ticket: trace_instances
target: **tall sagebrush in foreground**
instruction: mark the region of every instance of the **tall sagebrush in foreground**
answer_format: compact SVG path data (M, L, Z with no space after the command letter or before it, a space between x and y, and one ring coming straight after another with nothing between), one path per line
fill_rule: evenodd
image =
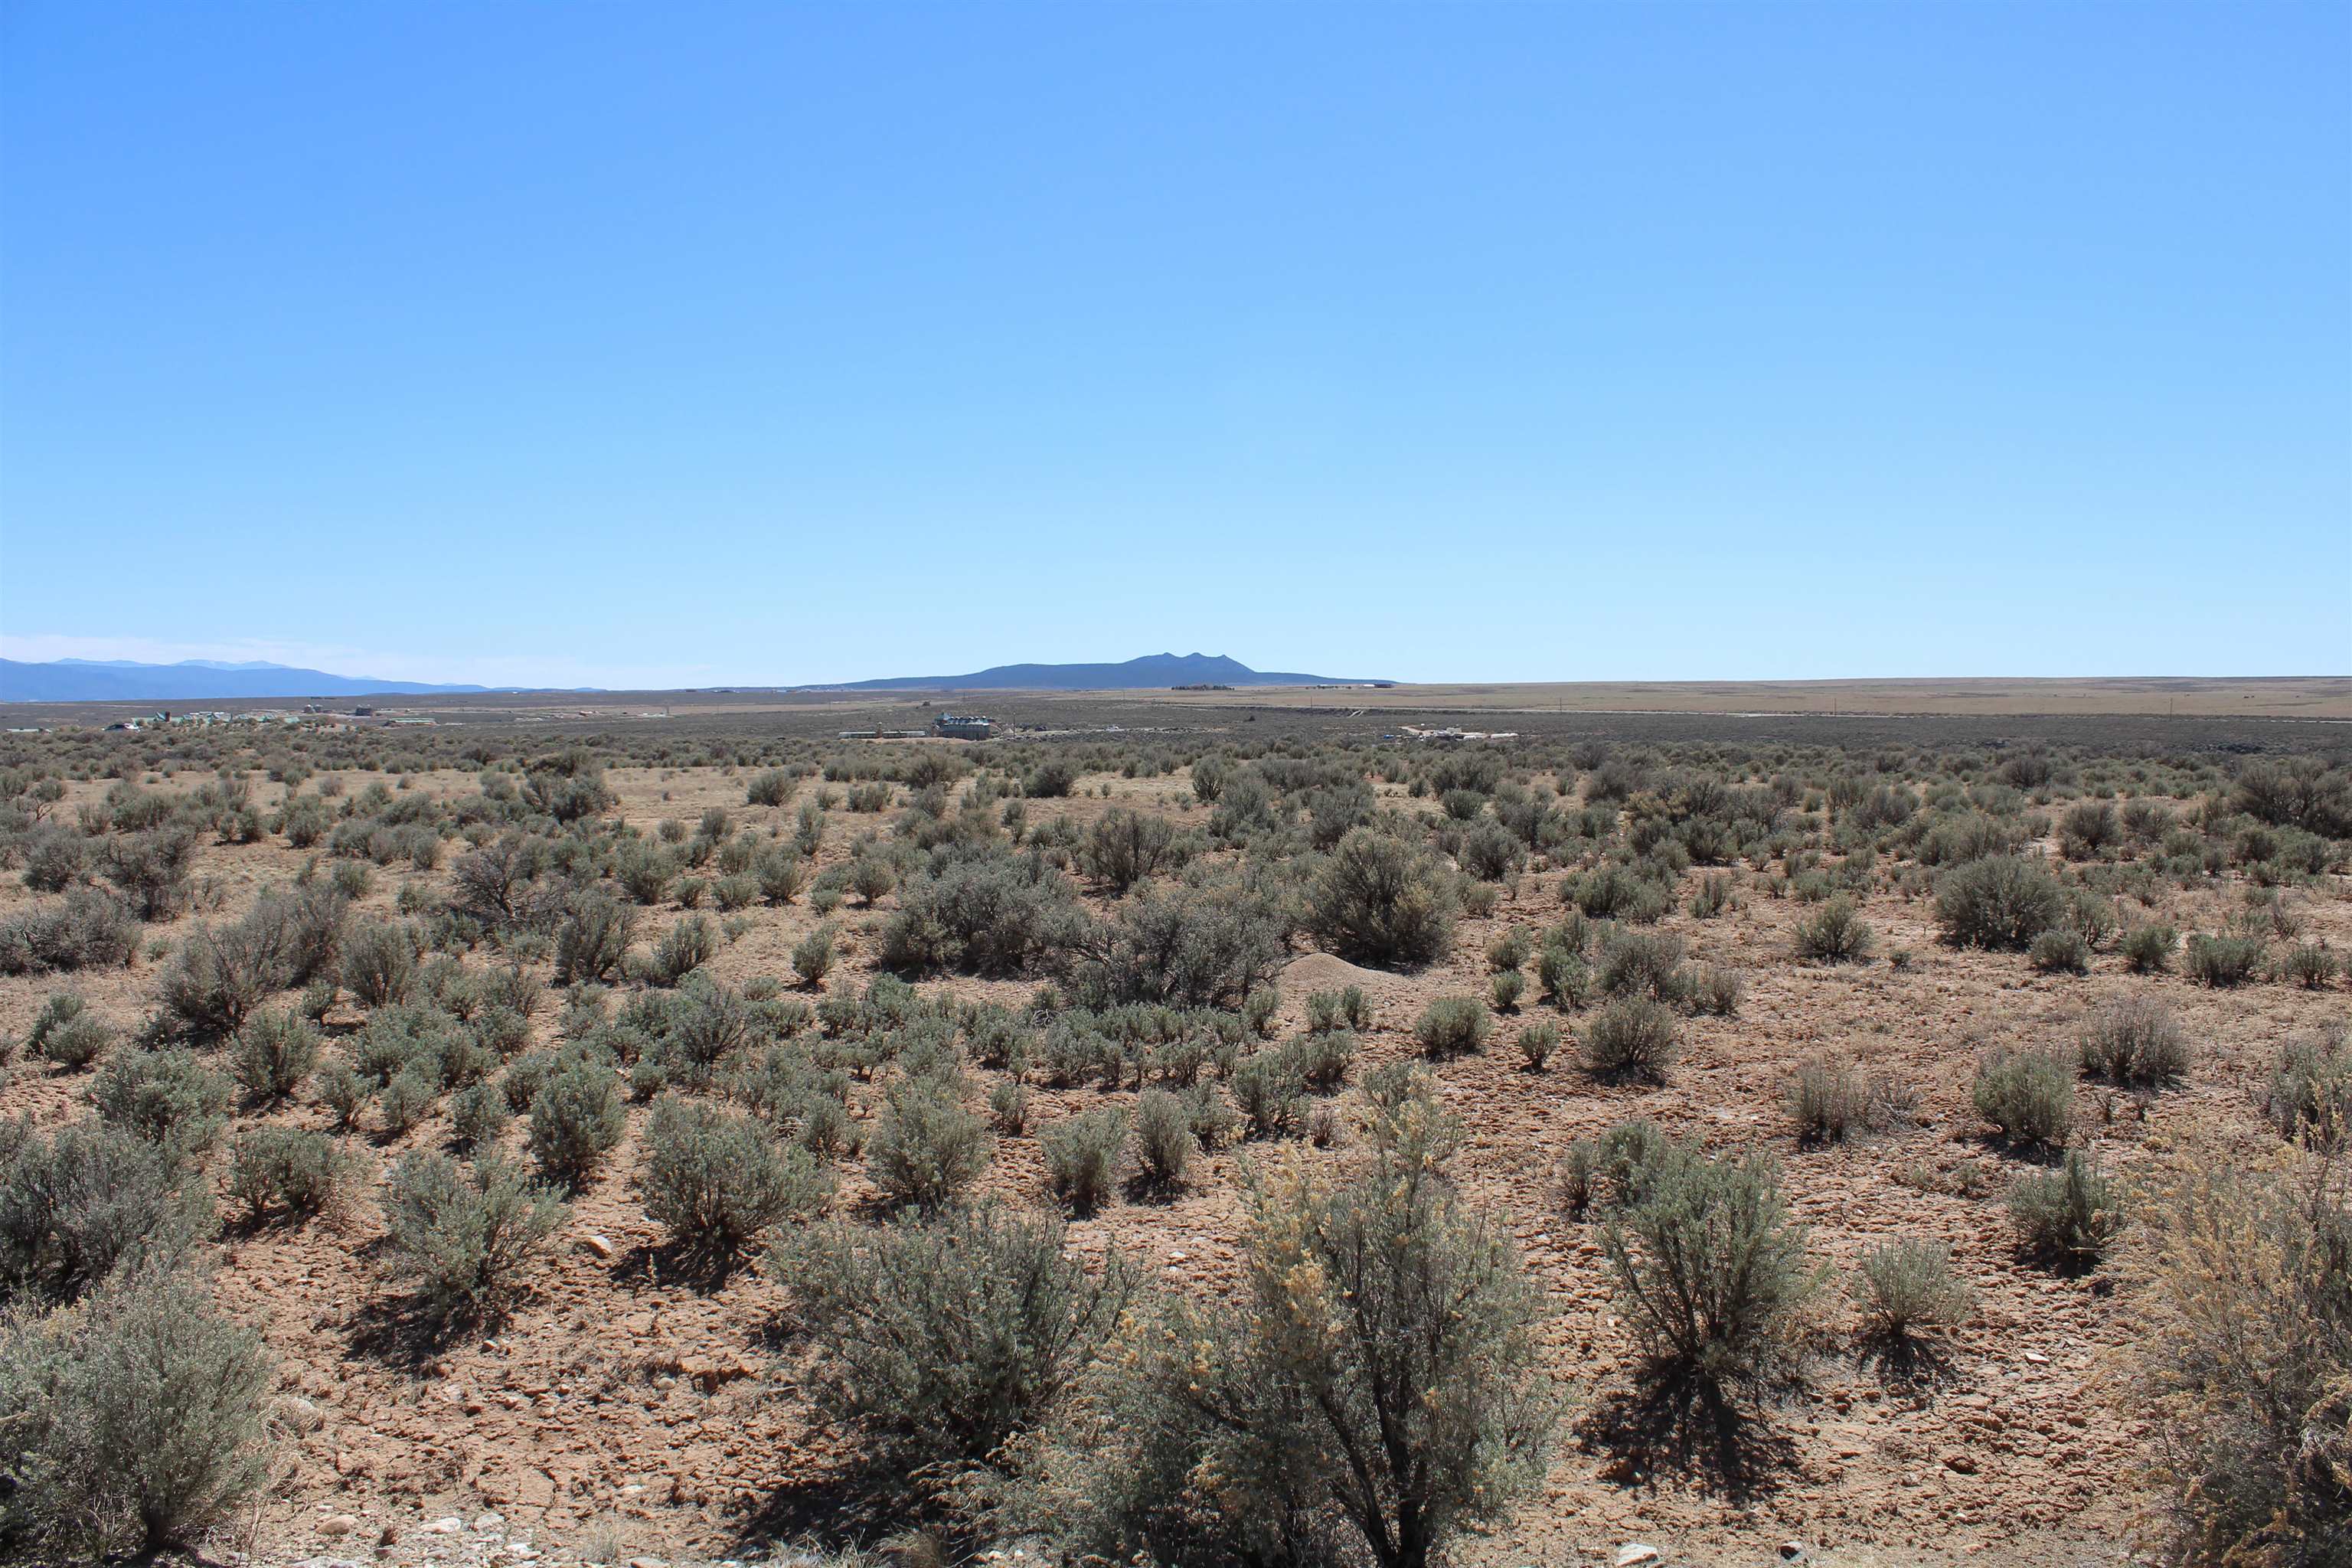
M1328 1561L1364 1552L1381 1568L1421 1568L1469 1525L1500 1519L1538 1479L1555 1407L1537 1365L1541 1298L1503 1232L1463 1202L1441 1167L1454 1133L1425 1091L1379 1113L1370 1162L1334 1188L1289 1165L1255 1192L1244 1299L1223 1308L1176 1301L1128 1336L1119 1357L1047 1451L1045 1497L1076 1550L1182 1565Z
M2352 1177L2339 1157L2305 1161L2284 1151L2271 1163L2248 1171L2227 1159L2179 1159L2158 1180L2145 1210L2157 1241L2151 1280L2166 1310L2138 1344L2137 1394L2156 1435L2154 1478L2169 1494L2168 1555L2180 1564L2225 1563L2242 1568L2319 1568L2352 1562Z
M97 1559L125 1551L194 1546L210 1528L268 1481L263 1399L272 1374L258 1335L223 1318L201 1282L185 1269L149 1264L111 1279L79 1304L40 1318L23 1309L0 1324L0 1553L70 1554Z

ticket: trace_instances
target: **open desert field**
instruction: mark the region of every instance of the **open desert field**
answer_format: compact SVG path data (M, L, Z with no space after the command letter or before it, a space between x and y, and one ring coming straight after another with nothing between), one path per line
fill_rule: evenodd
M1487 1564L1633 1563L2114 1563L2199 1526L2254 1531L2290 1491L2320 1519L2348 1493L2342 1318L2290 1258L2292 1224L2344 1225L2333 1121L2352 1107L2346 980L2352 780L2341 755L2165 729L2166 745L1647 737L1413 747L1267 712L1240 730L982 742L835 741L706 714L565 737L514 726L265 734L223 727L8 737L0 992L2 1267L20 1303L106 1300L108 1257L187 1253L226 1332L253 1331L258 1356L205 1441L247 1448L268 1484L209 1550L258 1561L659 1562L1021 1553L1077 1563L1267 1528L1268 1498L1288 1497L1294 1551L1344 1527L1345 1445L1391 1425L1440 1474L1370 1459L1380 1507L1458 1483L1452 1558ZM2243 1407L2253 1380L2291 1363L2309 1381L2292 1432ZM103 1214L44 1205L89 1163L113 1173ZM1332 1422L1263 1405L1278 1389L1339 1391ZM2253 1496L2181 1502L2213 1466ZM1255 1442L1309 1470L1250 1480Z

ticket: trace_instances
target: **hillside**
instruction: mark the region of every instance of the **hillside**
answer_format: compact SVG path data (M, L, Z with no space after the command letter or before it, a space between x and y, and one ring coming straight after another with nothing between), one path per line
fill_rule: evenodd
M1202 684L1241 687L1368 683L1370 678L1338 678L1290 672L1261 672L1224 656L1209 656L1197 653L1183 656L1163 653L1117 663L1046 664L1032 663L999 666L967 674L878 679L818 689L845 690L1135 689Z

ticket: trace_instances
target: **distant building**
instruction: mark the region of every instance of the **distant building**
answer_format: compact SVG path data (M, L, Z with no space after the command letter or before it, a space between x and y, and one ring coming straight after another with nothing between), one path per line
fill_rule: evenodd
M989 717L942 712L934 721L933 731L942 737L979 741L988 740L992 732L992 721Z

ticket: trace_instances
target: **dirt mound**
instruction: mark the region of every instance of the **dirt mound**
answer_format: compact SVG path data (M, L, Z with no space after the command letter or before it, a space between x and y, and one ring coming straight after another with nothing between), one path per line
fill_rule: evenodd
M1380 997L1409 984L1402 976L1354 965L1328 953L1316 952L1303 955L1285 967L1279 980L1285 994L1303 996L1313 992L1341 989L1349 985L1360 986L1370 996Z

